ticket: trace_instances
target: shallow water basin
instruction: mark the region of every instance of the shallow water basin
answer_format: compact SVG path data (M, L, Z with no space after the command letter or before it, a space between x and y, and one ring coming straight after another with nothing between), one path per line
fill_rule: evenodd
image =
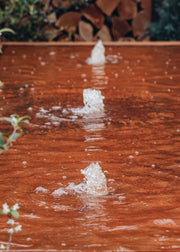
M154 44L146 46L131 46L105 45L106 64L99 66L93 66L86 63L92 49L92 45L37 45L5 44L0 59L0 79L4 84L0 91L0 117L8 116L12 114L27 115L31 117L30 124L21 126L26 134L21 137L6 151L0 155L0 205L6 202L10 205L18 203L20 216L19 221L22 226L22 231L13 235L11 250L16 251L166 251L180 251L180 76L179 72L180 64L180 46L155 46ZM106 178L107 192L93 195L79 186L86 182L82 170L93 163L98 163ZM100 91L103 97L104 108L100 113L82 113L83 103L83 91L89 88ZM6 230L6 219L2 216L0 228L0 243L8 242L8 234ZM11 131L10 124L0 122L0 132Z

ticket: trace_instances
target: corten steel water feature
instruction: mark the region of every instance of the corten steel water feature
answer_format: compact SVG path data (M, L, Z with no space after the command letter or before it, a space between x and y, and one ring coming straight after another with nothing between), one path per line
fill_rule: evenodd
M8 116L14 113L31 116L30 125L23 125L25 136L18 139L9 150L0 154L0 205L6 202L10 205L19 203L20 222L23 231L13 235L13 243L11 249L15 251L146 251L180 251L180 76L179 72L180 64L180 44L173 44L162 44L106 45L106 64L102 66L94 66L86 64L86 59L90 56L92 45L62 45L48 44L44 45L36 44L5 44L0 59L0 80L5 83L0 92L0 116ZM108 193L104 195L93 195L77 190L77 186L85 180L81 171L93 162L98 163L106 177ZM87 114L75 113L73 109L83 107L83 90L88 88L100 90L104 98L104 111L99 114ZM6 229L6 219L1 216L0 233L0 243L9 241ZM9 124L1 122L0 131L6 132L11 130Z

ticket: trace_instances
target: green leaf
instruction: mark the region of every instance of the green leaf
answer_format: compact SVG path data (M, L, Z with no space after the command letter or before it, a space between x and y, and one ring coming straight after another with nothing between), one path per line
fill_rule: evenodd
M23 121L25 119L30 119L30 116L26 115L24 116L19 118L20 121Z
M19 218L19 214L16 210L12 210L11 208L10 212L13 217L17 219Z
M0 29L0 33L3 33L8 32L14 34L16 33L11 29L9 28L2 28L4 29Z
M0 215L3 215L4 214L1 210L0 213Z
M0 133L0 135L2 135L6 137L7 138L9 138L10 134L6 133Z
M3 146L4 144L4 140L0 135L0 146Z
M13 117L17 119L19 119L19 115L15 114L12 114L11 117Z
M27 119L22 122L28 124L29 124L29 119L28 121Z
M13 141L17 139L19 137L23 135L22 133L16 133L11 136L11 141Z
M5 145L3 146L4 148L2 149L6 150L9 149L9 146Z
M9 117L3 117L2 120L4 120L8 122L12 123L12 119Z

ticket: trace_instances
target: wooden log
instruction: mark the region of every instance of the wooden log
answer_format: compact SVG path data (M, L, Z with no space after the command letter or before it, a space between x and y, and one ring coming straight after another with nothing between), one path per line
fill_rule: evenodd
M112 0L114 1L106 0L97 0L96 3L96 4L102 11L104 13L109 16L110 16L115 9L118 5L120 1L121 0Z
M67 43L65 42L71 42L72 41L70 36L69 36L66 34L61 34L61 37L60 35L57 41L63 42Z
M151 20L152 8L152 0L141 0L141 7L146 10L146 13L149 18L149 22Z
M118 11L119 17L120 15L121 19L123 19L127 20L135 18L135 17L137 14L137 4L132 0L121 0L119 4L117 9Z
M144 9L149 9L151 12L152 6L152 0L141 0L141 7Z
M119 41L128 42L132 42L137 41L132 37L123 37L118 40Z
M66 30L64 31L75 33L79 22L81 18L81 14L77 12L68 12L66 13L61 16L60 17L57 21L56 24L56 26L62 30Z
M101 39L99 40L106 41L112 41L112 38L109 30L107 26L105 25L102 26L102 27L98 32L94 38L95 41Z
M114 16L113 18L112 16L112 33L115 41L118 40L128 33L130 30L131 32L131 28L130 25L126 22L128 21L123 20L119 17Z
M104 16L100 10L93 4L90 5L90 6L83 8L81 12L83 16L84 16L90 21L99 29L101 28L104 23Z
M151 37L149 36L144 36L142 39L142 41L150 41Z
M80 35L76 33L72 36L74 36L74 40L75 42L84 41L80 36Z
M79 24L79 34L81 38L85 41L93 41L93 28L91 24L83 21L80 21Z
M58 36L62 33L61 32L60 30L55 28L50 25L47 25L44 27L43 28L44 35L48 41L52 41Z
M137 40L141 40L142 37L144 37L144 33L147 28L148 28L150 24L149 19L149 14L144 10L142 10L142 12L141 10L133 20L132 23L133 34L135 38L136 37L139 39Z

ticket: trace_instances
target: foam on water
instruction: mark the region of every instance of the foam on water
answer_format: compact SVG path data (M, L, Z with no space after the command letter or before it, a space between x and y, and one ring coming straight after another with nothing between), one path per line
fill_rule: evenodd
M92 112L103 112L104 110L104 104L103 102L104 96L101 95L101 91L92 89L88 88L90 89L84 89L83 94L83 101L85 106L85 110Z
M94 47L91 53L91 57L87 59L87 63L91 65L101 65L105 64L106 59L105 58L105 49L101 40L100 39Z
M40 186L36 188L35 191L37 193L47 193L49 190L43 187Z
M60 197L60 196L68 194L68 193L64 188L60 188L56 190L51 194L55 197Z
M96 163L92 163L87 167L83 170L81 170L81 172L85 177L84 181L85 185L85 189L86 193L94 195L104 195L108 193L107 186L107 182L106 177L101 168L98 162Z
M64 188L62 187L54 191L52 194L55 197L60 197L63 195L74 193L74 192L79 194L84 193L94 196L106 195L108 193L106 176L105 175L102 170L102 169L97 161L95 164L93 161L89 166L84 169L81 170L81 175L82 173L85 177L83 182L79 184L69 183L69 185Z
M83 97L84 107L82 108L78 108L72 109L72 112L76 114L79 114L100 113L104 112L104 104L103 102L104 96L102 96L101 91L89 88L90 89L84 89L83 92Z

